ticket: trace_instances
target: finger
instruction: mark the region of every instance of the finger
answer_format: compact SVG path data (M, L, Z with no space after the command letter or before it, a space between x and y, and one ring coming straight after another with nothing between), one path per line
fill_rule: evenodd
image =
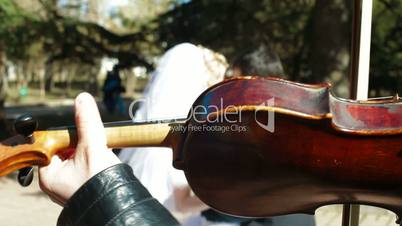
M59 156L55 155L54 155L51 160L49 165L45 166L40 166L38 171L39 173L39 185L42 191L43 191L49 195L50 196L52 192L53 194L51 187L52 181L55 181L55 178L59 168L61 167L62 161Z
M103 126L98 108L94 99L90 94L86 93L82 93L77 96L75 103L75 118L77 130L79 141L79 145L84 145L90 147L88 151L92 149L105 149L106 145L106 138L105 131ZM78 148L77 152L80 150Z
M55 178L58 177L57 173L61 171L58 170L62 167L63 161L58 155L54 155L51 160L50 164L46 166L39 167L39 184L40 188L43 192L47 193L50 199L54 202L62 206L64 204L63 200L57 193L53 191L52 187L52 183L56 183L54 182L58 179Z
M39 182L41 186L44 186L44 189L48 189L48 182L53 180L54 174L59 171L57 169L61 168L62 160L58 155L54 155L51 159L50 164L46 166L40 166L39 169Z

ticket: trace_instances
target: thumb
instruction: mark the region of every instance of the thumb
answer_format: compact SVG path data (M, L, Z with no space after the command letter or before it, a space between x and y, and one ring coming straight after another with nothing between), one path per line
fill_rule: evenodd
M91 152L93 150L106 150L107 143L106 138L105 130L103 126L98 108L94 99L90 94L86 93L82 93L77 96L75 103L75 120L77 131L79 141L78 146L86 147L87 151ZM82 148L77 148L77 151L84 149Z

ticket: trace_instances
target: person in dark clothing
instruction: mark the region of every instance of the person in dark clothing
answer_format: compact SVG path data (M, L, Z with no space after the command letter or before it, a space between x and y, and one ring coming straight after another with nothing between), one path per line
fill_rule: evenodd
M267 44L261 44L256 47L248 49L243 52L236 57L233 61L227 73L227 77L250 76L259 76L263 77L270 76L280 76L284 75L284 70L280 59L278 55L273 51L269 48Z
M120 78L118 66L114 66L113 70L107 72L107 75L102 89L103 93L103 102L108 112L112 114L115 113L117 107L120 114L124 113L124 106L123 101L121 97L121 93L125 91L125 90L121 83L121 78Z
M75 105L75 115L77 131L79 140L74 154L71 158L55 155L48 166L40 167L39 171L40 187L55 202L64 207L58 220L57 226L116 225L151 225L166 226L179 225L175 218L157 201L146 190L133 174L131 167L121 162L106 146L106 134L95 102L91 94L83 93L76 98Z

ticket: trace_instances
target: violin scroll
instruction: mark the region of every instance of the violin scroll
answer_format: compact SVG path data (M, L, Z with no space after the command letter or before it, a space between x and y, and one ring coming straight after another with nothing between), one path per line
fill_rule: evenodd
M32 133L36 130L38 126L38 122L32 116L28 114L25 114L17 118L14 124L14 128L17 133L25 137L27 143L33 143L33 138ZM27 167L20 170L19 171L17 178L17 180L21 186L25 187L30 185L31 184L33 180L34 172L33 167Z
M26 167L30 167L34 165L48 165L53 155L60 151L67 149L70 147L74 147L76 142L70 141L71 131L67 130L59 130L55 131L36 131L32 133L32 135L27 136L19 134L4 141L0 142L0 176L6 175L12 172ZM24 185L29 185L29 179L26 173L29 170L23 170L26 172L19 175L19 181ZM28 122L29 127L33 125Z
M38 145L35 141L33 144L27 144L25 137L20 135L16 135L0 143L0 176L3 176L20 169L34 165L37 163L45 163L49 160L46 155L46 150L42 149L42 145ZM35 133L33 135L36 139Z

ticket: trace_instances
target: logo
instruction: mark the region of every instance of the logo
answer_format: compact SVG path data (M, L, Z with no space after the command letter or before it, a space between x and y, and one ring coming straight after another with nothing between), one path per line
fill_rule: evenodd
M244 117L241 110L232 105L225 105L223 97L220 100L219 106L213 105L203 106L205 105L198 105L192 106L186 119L187 120L191 119L200 125L194 125L188 126L178 125L172 130L185 132L187 131L198 132L202 131L207 132L219 132L224 133L229 131L236 132L243 132L247 131L247 126L240 124L243 122L242 117ZM267 131L274 133L275 129L275 112L272 110L275 105L275 98L271 98L255 107L254 114L254 119L258 126ZM129 116L134 122L135 114L139 109L141 115L148 115L148 110L152 104L152 100L139 99L132 102L129 107ZM162 123L168 121L172 123L177 122L177 120L183 121L184 116L183 118L166 120L167 119L148 120L145 122L154 123ZM256 117L259 112L263 115L267 115L266 123L261 117ZM215 113L220 111L220 114L215 117L209 117L211 113Z
M255 111L255 120L258 125L262 128L272 133L274 133L275 129L275 123L274 125L275 119L275 113L273 110L269 111L268 112L267 118L267 122L266 124L262 123L257 119L257 115L259 111L263 111L266 112L268 106L269 107L274 107L275 105L275 98L272 98L263 103L258 106L257 107Z

